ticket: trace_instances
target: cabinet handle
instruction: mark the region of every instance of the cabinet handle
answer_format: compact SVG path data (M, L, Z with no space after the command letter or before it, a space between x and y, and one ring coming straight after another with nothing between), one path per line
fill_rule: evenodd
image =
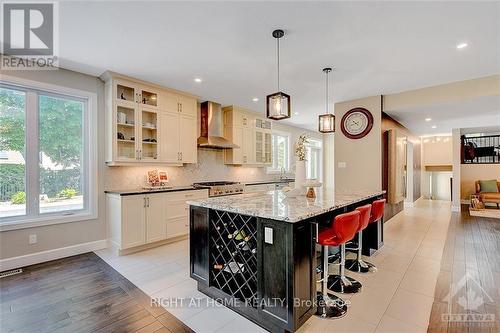
M183 155L181 151L180 153L180 161L184 160L183 159Z
M147 197L147 207L150 207L150 200L149 199L151 198Z
M182 103L179 103L180 111L182 114L183 108L182 105L183 107Z
M146 208L146 197L144 197L143 200L144 202L143 207Z

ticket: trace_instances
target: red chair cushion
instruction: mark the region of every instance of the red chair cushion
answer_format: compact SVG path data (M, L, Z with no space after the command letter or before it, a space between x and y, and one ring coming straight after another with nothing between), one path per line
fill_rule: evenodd
M364 230L368 225L370 220L372 207L371 204L367 204L356 208L356 210L360 212L360 219L359 226L357 232Z
M337 246L343 244L352 239L355 235L359 226L360 215L359 211L356 210L351 212L345 213L338 215L334 218L333 223L329 228L319 233L318 243L322 245L333 246Z
M379 220L383 217L384 213L385 204L386 200L385 199L381 199L379 200L375 200L372 204L371 215L369 223L371 223Z

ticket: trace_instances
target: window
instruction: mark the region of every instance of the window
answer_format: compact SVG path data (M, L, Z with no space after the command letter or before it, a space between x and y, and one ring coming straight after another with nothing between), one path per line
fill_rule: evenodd
M52 223L70 221L72 216L77 217L94 214L95 210L94 196L95 187L92 181L96 176L89 171L95 167L96 160L92 146L95 141L90 139L92 128L89 102L91 97L84 97L40 90L35 88L0 83L0 226L28 223L32 223L48 221Z
M322 176L321 168L322 164L322 142L319 140L309 139L306 145L306 179L314 179L321 180Z
M285 132L273 132L272 137L272 166L268 167L268 172L272 173L275 172L288 172L290 164L290 134Z

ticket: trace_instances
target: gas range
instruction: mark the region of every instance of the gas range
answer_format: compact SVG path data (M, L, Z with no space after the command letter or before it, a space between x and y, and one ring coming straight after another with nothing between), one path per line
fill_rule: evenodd
M243 193L244 189L244 185L238 182L224 181L219 181L215 182L205 182L193 183L193 188L205 188L209 189L209 197L221 196L239 194Z

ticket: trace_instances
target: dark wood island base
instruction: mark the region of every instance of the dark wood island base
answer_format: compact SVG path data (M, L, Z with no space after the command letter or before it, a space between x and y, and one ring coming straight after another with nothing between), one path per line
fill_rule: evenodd
M271 332L294 332L316 312L316 225L324 225L330 223L335 215L352 209L356 206L376 199L372 198L356 202L355 206L347 206L298 221L290 222L248 215L194 205L190 205L190 276L198 282L198 290ZM367 233L362 246L368 246L366 252L370 253L382 245L383 224Z

